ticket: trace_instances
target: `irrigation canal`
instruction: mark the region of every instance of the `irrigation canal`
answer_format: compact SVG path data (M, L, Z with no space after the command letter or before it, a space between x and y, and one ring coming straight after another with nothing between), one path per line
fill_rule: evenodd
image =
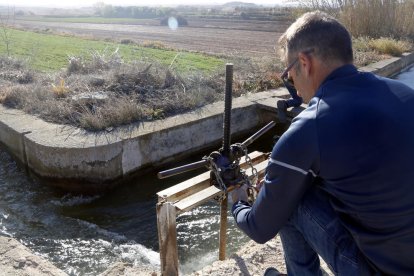
M19 167L6 151L0 145L0 235L14 237L38 254L46 258L70 275L96 275L105 270L113 263L119 261L127 262L139 266L159 267L158 245L155 208L156 198L155 193L167 187L180 182L200 172L188 173L165 180L158 180L154 172L140 177L123 186L103 195L87 196L68 194L42 184L41 181L28 176L23 168ZM189 273L217 259L218 251L219 206L212 202L179 216L177 220L180 269L183 274ZM234 252L249 239L235 227L233 220L229 218L228 239L228 253ZM395 77L414 88L414 66ZM254 143L263 146L255 148L265 152L271 150L272 138L269 134ZM199 160L202 155L184 161L183 164Z
M86 196L70 194L45 185L38 179L29 176L24 168L20 167L0 145L0 235L14 237L33 251L49 260L55 265L70 275L96 275L104 271L113 263L120 261L158 269L160 264L159 256L155 206L157 201L156 192L183 181L206 170L202 169L165 179L159 180L154 172L135 178L129 183L102 195ZM218 256L219 205L212 202L180 215L177 219L180 270L182 274L188 274L216 260ZM234 226L233 219L229 219L228 238L228 255L235 251L249 239ZM258 139L249 149L267 152L271 150L275 130L273 129ZM172 164L164 169L200 160L203 154L201 154L178 163Z

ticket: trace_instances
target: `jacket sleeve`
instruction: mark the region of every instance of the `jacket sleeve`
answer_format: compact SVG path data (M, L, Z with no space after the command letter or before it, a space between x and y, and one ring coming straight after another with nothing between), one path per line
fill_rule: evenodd
M296 208L299 202L306 191L312 184L319 170L319 153L317 139L314 107L309 107L304 111L294 120L289 128L281 137L274 147L266 171L264 184L260 191L256 200L252 207L242 201L237 202L233 205L232 212L238 226L241 230L258 243L264 243L274 237L283 226Z

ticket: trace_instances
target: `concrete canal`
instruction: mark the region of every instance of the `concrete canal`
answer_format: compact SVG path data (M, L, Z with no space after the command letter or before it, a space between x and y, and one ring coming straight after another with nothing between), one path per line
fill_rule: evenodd
M165 180L158 180L154 172L132 179L130 183L103 195L85 196L69 194L42 184L40 180L28 176L25 170L18 166L8 153L0 145L0 235L13 237L66 272L70 275L96 275L108 268L112 264L120 260L138 266L147 266L155 269L159 268L159 260L155 208L156 199L155 192L182 181L200 172L196 171ZM191 272L217 259L218 246L219 208L216 203L210 203L178 216L178 237L180 269L183 274ZM234 227L233 219L229 219L228 253L233 252L249 239ZM271 150L273 133L256 141L256 149L266 152ZM414 88L414 66L395 77ZM202 154L187 160L182 163L198 161Z

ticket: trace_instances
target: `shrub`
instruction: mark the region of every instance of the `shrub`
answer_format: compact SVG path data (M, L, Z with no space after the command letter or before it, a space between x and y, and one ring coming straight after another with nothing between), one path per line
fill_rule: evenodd
M121 39L120 43L123 44L134 44L134 41L130 39Z
M379 60L378 54L384 55L400 56L402 53L412 51L412 43L406 41L398 40L390 38L385 38L373 39L366 37L359 37L353 39L353 45L355 57L355 63L359 66L363 66L368 64Z
M163 42L159 41L157 41L145 40L141 45L141 46L149 48L158 49L165 49L163 50L169 49Z
M57 85L52 84L52 92L58 97L65 97L70 91L70 90L65 84L65 80L62 78L61 77L59 84Z
M123 62L118 52L118 48L112 52L108 52L107 47L102 51L91 51L88 56L68 56L68 65L66 71L68 75L75 73L82 74L91 73L95 73L107 70L111 68L119 67Z
M7 70L13 69L17 69L17 70L21 69L25 69L27 68L26 64L23 60L15 58L8 56L0 56L0 69L9 69Z
M12 108L17 108L21 107L21 97L20 92L18 88L16 89L13 87L6 87L0 91L0 103L1 103L6 106Z
M307 8L323 10L337 18L346 26L353 36L357 37L362 36L366 36L374 38L387 37L391 36L397 38L409 38L414 39L414 19L413 15L414 5L414 1L410 0L357 0L349 1L335 0L331 1L323 0L301 0L302 4Z
M380 53L383 54L388 54L394 56L401 56L402 52L403 52L395 40L388 38L379 38L381 39L377 39L370 41L369 45L374 49Z

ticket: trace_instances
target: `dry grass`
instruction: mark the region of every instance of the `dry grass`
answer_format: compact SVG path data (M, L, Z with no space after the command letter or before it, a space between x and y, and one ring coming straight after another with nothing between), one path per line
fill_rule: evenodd
M355 0L351 1L335 0L300 0L304 9L297 10L301 13L306 11L318 9L326 12L339 19L347 28L353 36L358 37L365 36L373 38L392 37L399 39L407 39L414 40L414 0Z
M6 106L23 110L28 113L36 115L47 121L77 126L92 131L99 131L134 122L154 120L189 111L223 99L225 79L224 70L216 73L203 73L199 71L184 74L176 71L173 66L161 66L157 61L141 60L126 64L116 52L97 53L92 51L89 57L70 57L66 71L51 75L39 74L29 83L23 84L16 79L11 78L7 79L8 84L0 89L0 102ZM261 91L280 86L280 81L277 73L282 69L276 65L281 63L276 61L253 61L249 59L235 58L234 91L234 96L239 96L251 92ZM2 68L3 78L9 71L5 68L19 68L22 75L28 69L16 59L15 62L0 59L0 64L10 62Z
M347 3L342 6L340 16L340 20L344 23L354 36L367 36L375 38L386 37L392 36L396 38L409 38L414 39L414 16L413 18L414 2L411 0L404 0L400 1L390 0L357 0L355 1L346 1L341 3Z
M75 126L92 131L110 130L114 127L135 122L151 121L186 112L223 99L225 80L224 69L217 72L208 73L197 71L186 73L178 72L175 63L169 66L161 65L158 61L146 59L125 63L116 50L112 52L106 50L99 52L91 52L87 55L69 57L66 70L51 74L42 74L31 71L23 61L6 57L0 58L0 103L8 107L20 109L50 122ZM233 96L237 97L246 94L281 87L279 74L285 67L276 57L250 58L234 56L229 58L234 64ZM385 45L384 40L372 40L365 37L354 40L356 66L363 66L382 59L378 45ZM391 40L404 49L413 48L409 43Z
M90 61L75 57L70 58L67 70L53 75L40 74L35 77L31 83L22 84L16 79L6 79L1 76L6 82L0 88L0 102L6 106L19 109L42 118L46 121L77 126L90 130L96 131L134 122L158 119L194 109L209 103L222 99L222 91L211 86L217 85L217 75L189 74L184 76L159 65L155 62L151 63L142 61L129 64L114 61L101 56L101 60L94 54ZM18 62L14 63L10 60L0 60L0 64L8 62L2 69L3 75L7 73L6 67L19 68L20 72L25 72L25 67Z
M160 41L146 40L141 43L141 46L149 48L165 50L171 49L171 47L169 47L162 42Z
M403 54L402 53L410 51L412 47L410 43L406 41L398 41L394 39L390 38L380 38L378 39L374 39L369 42L369 46L373 49L377 51L381 54L387 54L393 56L400 56Z
M354 60L355 64L359 67L361 67L380 60L390 56L401 56L402 53L414 50L413 43L403 40L398 40L390 38L385 38L373 39L363 36L362 37L354 38L353 41L354 55L355 53Z

